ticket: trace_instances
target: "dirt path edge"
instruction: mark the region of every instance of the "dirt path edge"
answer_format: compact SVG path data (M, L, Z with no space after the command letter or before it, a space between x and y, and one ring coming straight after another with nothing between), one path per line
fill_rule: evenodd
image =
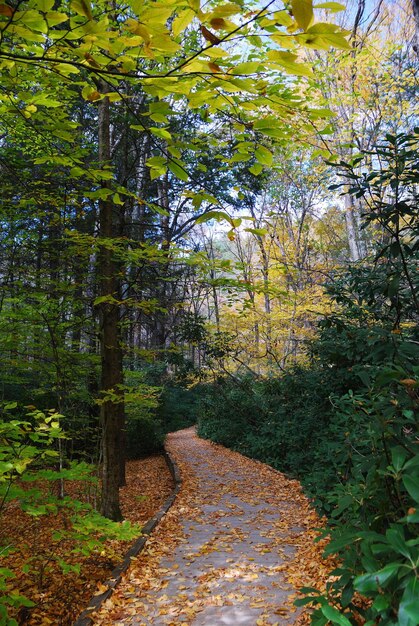
M103 583L107 587L106 591L92 597L86 609L83 610L74 622L72 626L92 626L93 622L92 613L98 610L101 606L112 594L115 588L121 580L122 576L127 570L131 563L131 559L135 557L143 550L149 536L153 531L174 503L177 495L179 493L182 481L178 465L165 448L164 453L165 459L174 482L174 489L157 513L143 526L141 536L134 543L125 555L121 563L113 570L109 579Z

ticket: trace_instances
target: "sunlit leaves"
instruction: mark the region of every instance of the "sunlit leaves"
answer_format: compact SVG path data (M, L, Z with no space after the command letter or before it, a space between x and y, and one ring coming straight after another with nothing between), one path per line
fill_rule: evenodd
M89 85L85 85L82 90L82 96L85 100L92 101L92 102L101 98L101 94L94 88Z
M187 8L181 11L180 11L173 21L172 26L172 30L174 37L176 37L185 30L185 29L192 21L195 16L195 12Z
M207 222L211 220L215 220L219 221L223 220L230 224L231 226L235 226L233 219L228 214L223 211L217 211L213 210L205 213L198 218L197 217L196 223L199 224Z
M18 11L14 12L13 17L13 23L16 24L17 31L19 34L19 28L23 29L28 28L37 32L46 34L48 30L47 24L42 14L36 10L30 9L25 11ZM20 31L22 34L24 37L24 32Z
M150 169L150 176L151 180L159 177L165 174L167 170L167 161L165 157L159 156L155 156L148 159L147 164Z
M298 35L299 41L309 47L322 50L329 50L331 46L339 49L350 50L351 47L346 38L346 33L341 31L337 26L327 23L317 23L307 29L306 34Z
M297 22L298 26L304 30L306 30L312 23L314 19L313 4L312 0L292 0L291 7L292 5L292 12Z
M89 0L72 0L70 7L78 14L83 16L90 20L93 19L91 6Z
M259 163L260 163L269 167L272 165L273 160L273 156L272 152L262 145L258 145L255 151L255 156Z
M261 62L244 62L234 67L231 71L232 74L237 75L244 75L253 74L257 72L261 66Z
M15 12L6 28L28 48L28 54L38 54L46 68L55 72L64 80L84 67L87 72L80 83L82 98L93 105L106 96L110 102L119 102L124 96L118 86L118 79L134 83L139 80L147 94L157 100L149 110L149 116L155 125L141 128L141 124L133 124L132 128L147 132L157 139L175 146L177 137L168 126L170 112L157 107L169 97L181 98L193 110L207 109L208 115L236 107L240 116L255 115L265 106L265 118L255 120L254 129L275 140L282 140L288 133L286 128L299 105L293 94L291 81L283 96L278 97L281 81L277 79L284 73L301 78L312 78L311 68L300 61L296 45L326 49L331 46L348 47L344 33L335 25L314 23L313 4L308 0L294 0L291 11L250 11L235 2L213 4L210 10L202 10L198 2L185 3L180 1L145 3L141 0L130 0L130 8L122 13L116 27L109 12L101 12L101 5L91 5L89 0L72 0L69 6L47 0L33 0L28 10ZM201 50L192 53L186 48L184 38L192 23L201 29ZM107 94L97 88L95 73L103 71L110 84ZM178 179L186 181L184 166L174 160L169 168ZM261 170L260 166L269 166L260 149L251 170L256 176ZM233 30L243 44L243 53L227 43ZM231 156L231 163L250 160L251 151ZM162 165L151 168L151 178L161 176ZM67 141L69 135L67 129L60 129L58 135ZM266 52L261 42L269 42L270 49ZM27 109L25 114L37 116L37 112ZM304 90L299 87L299 98L304 99ZM326 9L337 10L336 6L320 6ZM152 71L146 67L149 62L154 63ZM3 14L5 20L9 11L5 7Z
M170 133L167 129L158 127L150 127L149 130L152 134L159 138L167 140L171 140L172 137Z
M265 116L267 117L257 120L254 124L254 129L269 137L280 139L285 136L284 129L278 123L277 117L269 116Z
M34 5L38 10L42 12L46 12L50 11L53 7L55 2L53 1L55 0L36 0L34 4Z
M286 72L295 76L304 76L309 78L313 77L313 72L309 64L305 63L297 62L298 56L292 52L276 50L269 50L266 57L275 64L278 69L284 69Z
M322 2L318 4L314 5L314 8L319 9L325 9L329 10L333 12L337 12L344 11L346 7L345 6L344 4L332 1L325 1L327 2Z
M189 177L184 165L180 160L171 158L168 162L168 166L171 172L179 179L185 181L187 181Z

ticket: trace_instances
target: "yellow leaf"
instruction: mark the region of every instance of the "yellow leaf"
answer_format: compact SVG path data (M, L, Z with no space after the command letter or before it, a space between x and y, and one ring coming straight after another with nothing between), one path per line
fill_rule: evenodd
M295 18L299 27L305 30L312 24L314 17L312 0L292 0L291 6L293 15Z
M173 21L172 30L174 37L177 37L180 33L184 31L191 22L195 16L195 12L190 9L184 9Z
M77 13L86 17L90 20L93 18L89 1L87 0L72 0L70 7Z

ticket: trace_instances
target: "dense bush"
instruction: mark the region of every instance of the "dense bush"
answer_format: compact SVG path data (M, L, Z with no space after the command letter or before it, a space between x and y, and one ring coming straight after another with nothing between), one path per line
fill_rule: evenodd
M126 385L125 402L126 430L126 453L128 458L135 459L160 451L163 447L164 435L161 422L157 413L162 389L149 381L153 380L146 370L128 371L125 378Z
M203 436L265 462L280 470L302 479L310 493L318 495L321 480L322 492L334 487L335 475L325 465L325 459L318 456L318 450L321 446L333 414L333 406L330 400L330 393L341 394L350 382L360 384L359 379L346 370L337 374L334 369L314 366L310 368L294 368L280 378L257 381L249 377L241 379L240 384L231 379L220 379L201 401L198 424L198 433Z
M195 424L197 419L198 404L203 389L202 385L197 385L189 387L181 383L175 384L173 381L165 385L162 391L158 411L164 432L166 433L186 428Z
M143 411L128 410L127 414L126 431L126 451L128 459L136 459L161 451L163 447L164 437L161 421L153 414L143 414Z
M161 362L146 366L139 371L131 371L127 373L126 380L132 392L127 394L126 413L127 454L129 458L138 458L161 450L167 433L191 426L196 423L197 415L197 404L202 393L203 385L194 384L193 372L187 371L182 371L176 376L167 374L167 363Z

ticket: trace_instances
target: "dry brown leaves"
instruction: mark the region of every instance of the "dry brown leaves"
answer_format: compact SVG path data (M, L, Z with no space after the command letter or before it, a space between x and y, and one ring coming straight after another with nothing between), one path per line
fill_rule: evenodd
M314 542L322 523L306 498L298 481L288 479L282 474L262 463L254 461L220 446L199 439L189 430L169 435L168 448L180 467L183 481L181 490L174 505L166 515L112 596L95 615L95 626L126 625L147 626L154 623L175 626L194 623L195 617L210 607L213 611L239 607L246 603L248 607L259 611L254 623L258 626L286 624L308 624L308 613L296 613L293 602L302 586L313 586L324 590L330 570L337 566L332 559L323 560L322 554L326 541ZM252 518L250 522L270 544L251 546L254 552L238 563L236 546L244 545L245 535L240 527L234 528L222 521L232 513L236 516L243 515L243 523L249 523L249 511ZM184 523L185 519L193 530L212 523L217 524L217 533L198 548L189 549ZM264 598L264 586L259 583L271 576L272 587L283 589L292 587L285 602L275 606ZM205 570L205 561L211 553L225 554L224 566ZM167 559L177 551L182 550L184 565L176 563L169 572ZM192 583L183 570L193 565L198 564L196 576ZM213 510L210 514L203 512L203 502L210 502ZM216 476L216 482L206 492L209 476ZM242 591L242 584L250 584L254 592L248 593ZM278 555L277 565L272 566L272 555ZM237 496L244 504L242 508L233 500ZM229 593L224 592L226 580L231 585ZM263 556L266 552L266 560L269 565L263 566ZM173 579L177 589L173 593ZM170 584L172 592L165 591Z
M25 596L37 604L34 608L20 610L17 616L19 624L31 626L69 626L88 603L91 596L95 594L130 547L131 542L111 541L104 544L101 553L84 557L78 554L68 558L75 544L70 541L52 542L52 532L69 525L63 514L43 516L36 519L24 514L14 502L8 504L0 522L0 540L2 545L12 545L16 548L8 557L0 560L0 566L11 568L16 577L9 582L11 590ZM139 461L132 461L127 464L127 486L121 490L121 503L124 516L131 521L144 525L160 508L173 489L173 481L163 456L156 455ZM80 575L73 573L63 574L56 557L81 565ZM66 485L67 494L83 500L83 486L80 482ZM23 571L29 562L31 567L27 574Z

